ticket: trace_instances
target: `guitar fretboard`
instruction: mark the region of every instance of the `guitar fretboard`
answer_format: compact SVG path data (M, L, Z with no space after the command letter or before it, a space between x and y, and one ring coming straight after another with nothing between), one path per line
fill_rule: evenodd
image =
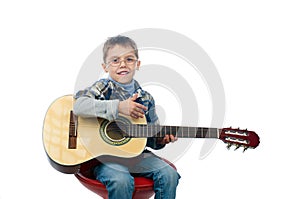
M127 134L131 137L163 137L167 134L171 134L175 135L179 138L219 138L219 129L217 128L213 128L191 127L187 127L181 126L183 127L175 126L171 126L149 125L128 125L126 130Z

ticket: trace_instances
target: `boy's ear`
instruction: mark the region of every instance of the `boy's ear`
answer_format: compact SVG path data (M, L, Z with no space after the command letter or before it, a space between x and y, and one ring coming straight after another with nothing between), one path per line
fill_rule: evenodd
M102 63L102 67L105 72L107 73L108 71L105 63Z
M141 63L141 61L139 59L136 66L136 70L139 70Z

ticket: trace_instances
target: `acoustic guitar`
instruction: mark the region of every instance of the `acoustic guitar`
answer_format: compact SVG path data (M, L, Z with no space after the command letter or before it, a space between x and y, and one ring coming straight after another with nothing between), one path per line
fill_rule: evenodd
M181 126L171 126L147 125L145 118L135 119L120 114L116 121L110 121L100 118L90 118L78 117L72 113L74 99L72 95L67 95L57 99L52 103L47 111L44 121L43 132L43 142L45 150L52 166L59 171L65 173L76 173L81 164L94 158L104 155L110 155L125 158L129 158L137 156L142 153L145 148L148 137L163 137L167 134L171 134L175 135L179 138L196 138L219 139L228 144L228 148L233 145L244 147L244 151L249 148L256 148L259 144L259 137L255 132L241 129L225 128L220 129L216 128L189 127Z

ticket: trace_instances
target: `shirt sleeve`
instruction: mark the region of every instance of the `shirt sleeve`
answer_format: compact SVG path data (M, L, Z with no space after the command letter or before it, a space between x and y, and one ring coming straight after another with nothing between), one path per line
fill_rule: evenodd
M110 121L115 120L118 116L118 109L119 101L118 99L112 100L107 100L105 99L105 95L109 90L109 86L105 83L107 82L99 81L87 88L76 93L74 97L75 98L75 102L73 106L73 110L76 115L83 117L100 117L106 119Z
M116 119L118 115L118 110L119 100L98 100L88 97L79 97L75 102L73 108L74 114L75 114L82 117L100 117L108 120L111 121Z

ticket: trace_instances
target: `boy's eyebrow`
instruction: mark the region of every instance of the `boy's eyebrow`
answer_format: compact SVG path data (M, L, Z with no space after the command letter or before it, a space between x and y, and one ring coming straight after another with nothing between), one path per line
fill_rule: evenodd
M108 57L108 60L115 59L113 58L127 57L136 57L134 53L135 52L128 52L130 53L123 54L120 56L116 56L116 55Z

